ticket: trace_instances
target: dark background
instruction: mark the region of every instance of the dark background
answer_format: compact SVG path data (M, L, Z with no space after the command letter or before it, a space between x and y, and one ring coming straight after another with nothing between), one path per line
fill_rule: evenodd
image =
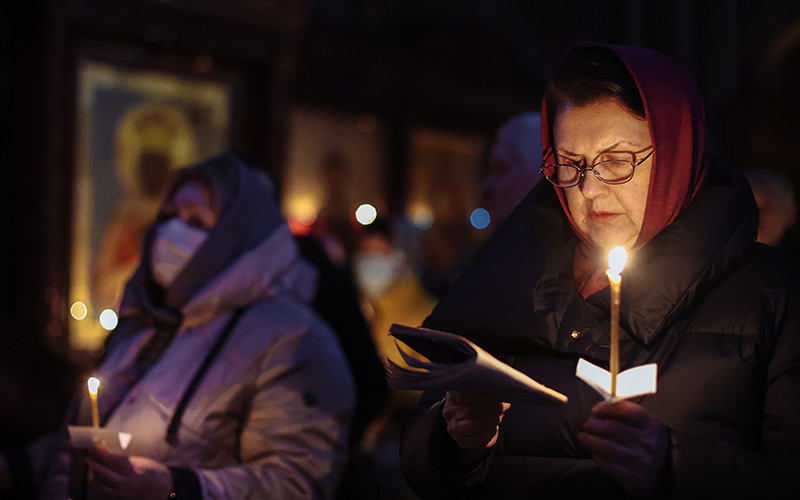
M402 210L405 199L408 133L417 126L492 137L495 127L514 114L538 108L545 79L567 47L580 40L642 45L670 55L696 78L706 102L711 149L744 168L771 168L783 171L800 185L800 126L797 121L800 100L800 2L793 0L678 0L660 3L637 0L557 0L552 2L500 0L8 0L0 8L0 160L3 173L0 200L4 221L4 244L0 246L0 308L15 337L23 336L25 344L68 354L67 321L74 157L76 64L84 56L186 75L200 74L211 60L216 74L238 77L231 144L262 160L280 185L285 158L287 111L300 103L350 113L372 113L387 127L386 194L391 210Z

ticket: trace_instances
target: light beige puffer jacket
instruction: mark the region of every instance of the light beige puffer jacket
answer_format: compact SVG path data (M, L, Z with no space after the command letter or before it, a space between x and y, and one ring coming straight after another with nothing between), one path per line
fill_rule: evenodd
M174 340L156 363L112 414L105 426L134 434L126 453L146 456L171 466L190 466L200 480L204 499L332 499L345 463L348 426L355 402L354 383L336 337L308 305L314 290L315 271L299 257L295 241L284 224L273 232L262 244L244 254L183 307L184 320ZM165 440L168 424L189 382L234 310L248 306L199 386L183 416L175 445L169 445ZM146 329L129 333L113 349L96 372L101 380L128 366L153 329ZM47 481L41 498L66 499L68 454L62 451ZM88 401L83 397L80 412L82 423L91 423Z

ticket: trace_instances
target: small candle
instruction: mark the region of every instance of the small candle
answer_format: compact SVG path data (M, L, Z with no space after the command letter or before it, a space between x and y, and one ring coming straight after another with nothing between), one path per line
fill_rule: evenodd
M620 301L621 273L627 259L627 253L623 247L618 246L613 248L609 253L609 268L606 272L610 283L611 309L610 353L609 366L611 377L611 395L616 397L616 387L617 377L619 370L619 313Z
M87 383L91 401L92 415L92 422L94 427L100 427L99 422L99 415L97 398L100 381L95 377L90 377Z

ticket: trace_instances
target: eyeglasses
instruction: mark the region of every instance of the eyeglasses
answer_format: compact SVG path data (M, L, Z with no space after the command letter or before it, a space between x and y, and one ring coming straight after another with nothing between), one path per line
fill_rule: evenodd
M586 172L592 171L596 178L606 184L615 185L627 183L633 178L634 168L640 165L653 154L652 149L644 158L637 162L616 159L601 161L590 167L582 168L575 164L555 164L544 166L539 170L552 184L562 188L574 187L579 184L584 177Z

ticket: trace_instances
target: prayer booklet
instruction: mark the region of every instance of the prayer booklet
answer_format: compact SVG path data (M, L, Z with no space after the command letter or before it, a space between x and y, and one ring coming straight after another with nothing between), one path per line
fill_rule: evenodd
M611 396L611 372L580 358L576 368L576 375L594 389L607 401L613 401L627 399L646 394L656 393L657 384L657 365L653 363L639 366L621 372L617 376L616 396Z
M422 390L453 390L485 392L504 402L526 401L541 404L562 404L567 402L567 396L545 386L496 358L477 345L460 335L431 329L393 324L389 333L428 361L418 359L407 352L395 341L397 347L408 368L387 359L386 373L389 386L395 389Z

